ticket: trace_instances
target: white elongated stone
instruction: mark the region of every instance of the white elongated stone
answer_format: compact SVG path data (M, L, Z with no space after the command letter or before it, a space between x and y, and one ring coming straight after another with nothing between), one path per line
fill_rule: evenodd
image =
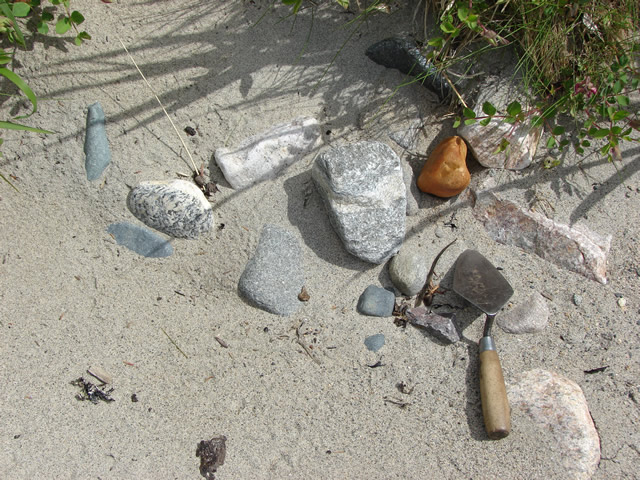
M209 230L213 224L214 218L211 205L202 192L195 184L182 180L175 180L171 181L150 181L142 182L131 190L127 198L127 205L129 209L137 218L148 226L173 237L182 238L195 238L200 234Z
M218 148L214 154L216 162L222 171L227 182L235 189L244 189L260 181L274 178L279 171L299 160L321 145L321 127L314 118L307 117L294 119L291 123L277 125L271 129L258 135L248 138L234 148Z
M539 213L525 211L512 202L500 199L492 192L482 192L477 194L474 214L483 224L489 235L496 241L503 244L517 246L557 265L606 285L606 262L612 236L602 237L581 226L570 227L552 220Z
M360 143L328 149L318 155L312 169L312 177L326 206L332 225L349 253L361 259L373 263L379 264L384 262L398 251L404 238L406 211L406 192L399 158L389 146L379 142L360 142Z
M596 472L600 459L600 440L596 430L585 398L581 389L575 382L558 374L540 369L535 369L518 375L508 389L508 396L512 407L520 409L542 428L549 430L555 442L552 446L560 455L567 473L566 478L588 480Z

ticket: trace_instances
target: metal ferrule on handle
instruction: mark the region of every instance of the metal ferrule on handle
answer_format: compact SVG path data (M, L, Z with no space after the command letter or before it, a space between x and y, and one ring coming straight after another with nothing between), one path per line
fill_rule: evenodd
M496 347L492 337L490 336L483 336L479 342L479 353L481 353L485 351L496 350Z

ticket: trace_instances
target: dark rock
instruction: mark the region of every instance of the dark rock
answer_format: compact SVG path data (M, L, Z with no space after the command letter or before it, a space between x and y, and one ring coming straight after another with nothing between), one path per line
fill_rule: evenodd
M437 68L426 59L414 43L408 40L399 38L392 37L373 44L366 51L366 55L373 61L388 68L396 69L405 74L420 78L423 85L435 93L441 101L446 101L452 94L452 89Z
M392 316L395 305L395 295L391 292L383 288L372 285L369 285L365 290L358 300L357 308L358 312L365 315L383 317L388 317Z
M106 231L114 236L117 243L141 255L151 258L158 258L167 257L173 254L174 249L171 243L148 229L125 222L110 224Z
M263 227L257 247L253 257L248 262L240 278L238 288L240 293L248 300L259 308L274 314L286 316L296 312L302 304L298 297L304 285L304 276L302 266L302 252L297 239L292 233L275 225L268 224Z
M405 314L408 321L412 324L424 328L436 338L446 343L457 343L460 339L460 335L455 324L456 317L455 313L437 314L429 311L424 307L414 307L406 310Z

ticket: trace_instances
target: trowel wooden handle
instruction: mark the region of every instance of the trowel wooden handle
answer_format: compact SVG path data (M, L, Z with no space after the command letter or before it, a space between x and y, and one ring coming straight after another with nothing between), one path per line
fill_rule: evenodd
M500 439L509 435L511 426L510 421L510 409L507 397L504 379L498 355L496 350L486 350L481 352L479 356L480 362L480 388L482 408L486 430L490 439Z

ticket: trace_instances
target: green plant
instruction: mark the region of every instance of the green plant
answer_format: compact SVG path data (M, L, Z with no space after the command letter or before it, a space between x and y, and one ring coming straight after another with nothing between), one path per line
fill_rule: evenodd
M40 0L18 1L0 0L0 39L26 48L26 40L19 20L34 17L37 23L37 31L42 34L47 34L49 30L48 23L52 22L55 18L51 11L42 9ZM83 41L91 39L90 35L84 31L79 31L78 26L84 22L84 18L79 12L70 10L70 0L49 0L55 8L62 6L64 12L60 14L55 26L56 33L63 35L72 28L77 32L74 41L75 45L81 45ZM38 102L35 94L25 81L17 74L4 66L11 62L12 54L0 47L0 74L19 89L21 93L25 95L30 102L32 107L31 112L25 115L14 117L13 120L20 120L28 117L37 111ZM0 129L20 130L48 134L53 132L6 120L0 120ZM16 188L5 176L0 173L0 177L14 188ZM4 140L0 138L0 146Z
M597 142L601 143L599 151L610 160L620 158L620 141L639 141L640 121L638 113L630 110L630 94L639 92L640 72L637 65L640 48L640 7L637 0L502 0L495 2L484 0L459 0L454 3L442 4L429 0L426 4L439 10L438 25L442 35L429 40L429 59L443 70L458 60L457 56L462 46L474 45L477 52L514 44L519 56L519 67L522 71L531 106L525 109L517 102L511 102L504 113L488 102L483 104L481 114L467 106L461 98L462 115L456 118L454 125L476 123L486 125L495 117L515 125L526 121L533 127L545 125L550 135L546 143L547 148L562 150L572 143L578 155ZM564 127L557 124L562 116L569 116L575 123L576 134L570 135ZM510 144L506 137L496 151L505 151ZM554 166L553 162L544 166Z

